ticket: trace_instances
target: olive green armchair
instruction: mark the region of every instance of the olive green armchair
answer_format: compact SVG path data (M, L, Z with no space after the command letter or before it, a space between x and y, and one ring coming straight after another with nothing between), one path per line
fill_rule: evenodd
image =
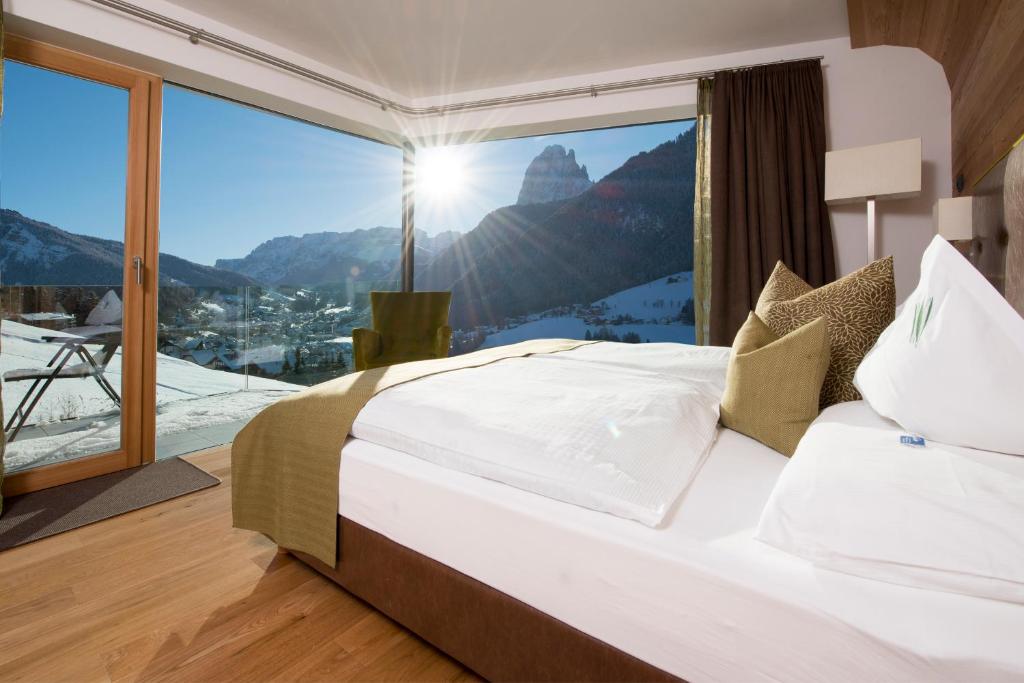
M358 371L413 361L447 357L452 331L448 324L451 292L382 292L374 291L370 293L373 328L358 328L353 330L353 348L355 368Z

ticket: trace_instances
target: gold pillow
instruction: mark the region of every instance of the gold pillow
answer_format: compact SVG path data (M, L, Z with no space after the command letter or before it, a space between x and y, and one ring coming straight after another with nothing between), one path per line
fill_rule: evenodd
M826 318L830 341L831 361L821 392L820 407L824 408L837 403L861 399L853 384L854 373L866 354L873 347L882 331L893 321L895 314L895 290L892 256L878 260L829 284L813 289L779 261L760 295L755 312L772 331L781 337L818 317Z
M720 406L720 417L723 425L753 438L787 456L791 456L810 423L817 417L820 391L829 365L829 340L825 318L818 318L780 338L752 312L734 340L727 371L726 386Z

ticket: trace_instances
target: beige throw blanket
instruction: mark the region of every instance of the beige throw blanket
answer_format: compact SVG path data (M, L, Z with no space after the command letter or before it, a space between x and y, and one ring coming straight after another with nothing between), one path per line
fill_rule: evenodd
M317 385L282 399L261 412L236 436L232 448L232 506L234 527L261 532L283 547L307 553L333 567L337 563L336 528L338 509L338 480L341 449L360 410L376 394L390 387L440 373L486 365L503 359L570 350L593 342L553 339L542 339L489 349L451 358L413 362L355 373Z

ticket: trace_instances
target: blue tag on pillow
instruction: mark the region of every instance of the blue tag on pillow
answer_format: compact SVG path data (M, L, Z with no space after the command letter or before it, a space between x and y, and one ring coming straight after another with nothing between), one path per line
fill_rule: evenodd
M924 438L920 436L906 435L900 435L900 443L903 445L917 447L924 447L926 443Z

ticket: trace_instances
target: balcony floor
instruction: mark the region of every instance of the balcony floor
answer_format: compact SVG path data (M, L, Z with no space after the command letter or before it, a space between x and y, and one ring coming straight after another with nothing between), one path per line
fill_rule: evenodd
M157 354L157 458L166 458L230 442L242 426L265 406L303 387L276 380L205 368L191 362ZM4 457L6 471L12 472L113 450L119 447L121 423L118 409L92 378L56 380L48 387L26 426L8 446ZM54 333L41 328L5 320L2 327L2 352L0 356L0 376L15 369L44 367L59 347L43 338ZM3 383L4 425L30 386L31 381ZM122 385L120 349L107 366L106 377L119 392Z
M158 460L187 454L213 447L229 444L243 427L248 423L248 419L244 419L201 428L187 432L172 434L162 437L158 436L156 454Z
M158 435L156 454L156 460L174 457L230 443L241 429L248 423L247 418L233 421L212 425L185 432ZM33 440L64 435L86 430L99 417L90 417L56 424L33 425L22 430L15 444L25 443L30 447L36 446ZM116 441L111 441L111 447L116 445Z
M239 391L187 400L180 400L158 405L156 459L163 459L229 443L254 414L285 394L281 391ZM7 444L5 467L8 473L60 462L116 449L119 445L120 417L116 411L70 420L29 425L22 429L15 441Z

